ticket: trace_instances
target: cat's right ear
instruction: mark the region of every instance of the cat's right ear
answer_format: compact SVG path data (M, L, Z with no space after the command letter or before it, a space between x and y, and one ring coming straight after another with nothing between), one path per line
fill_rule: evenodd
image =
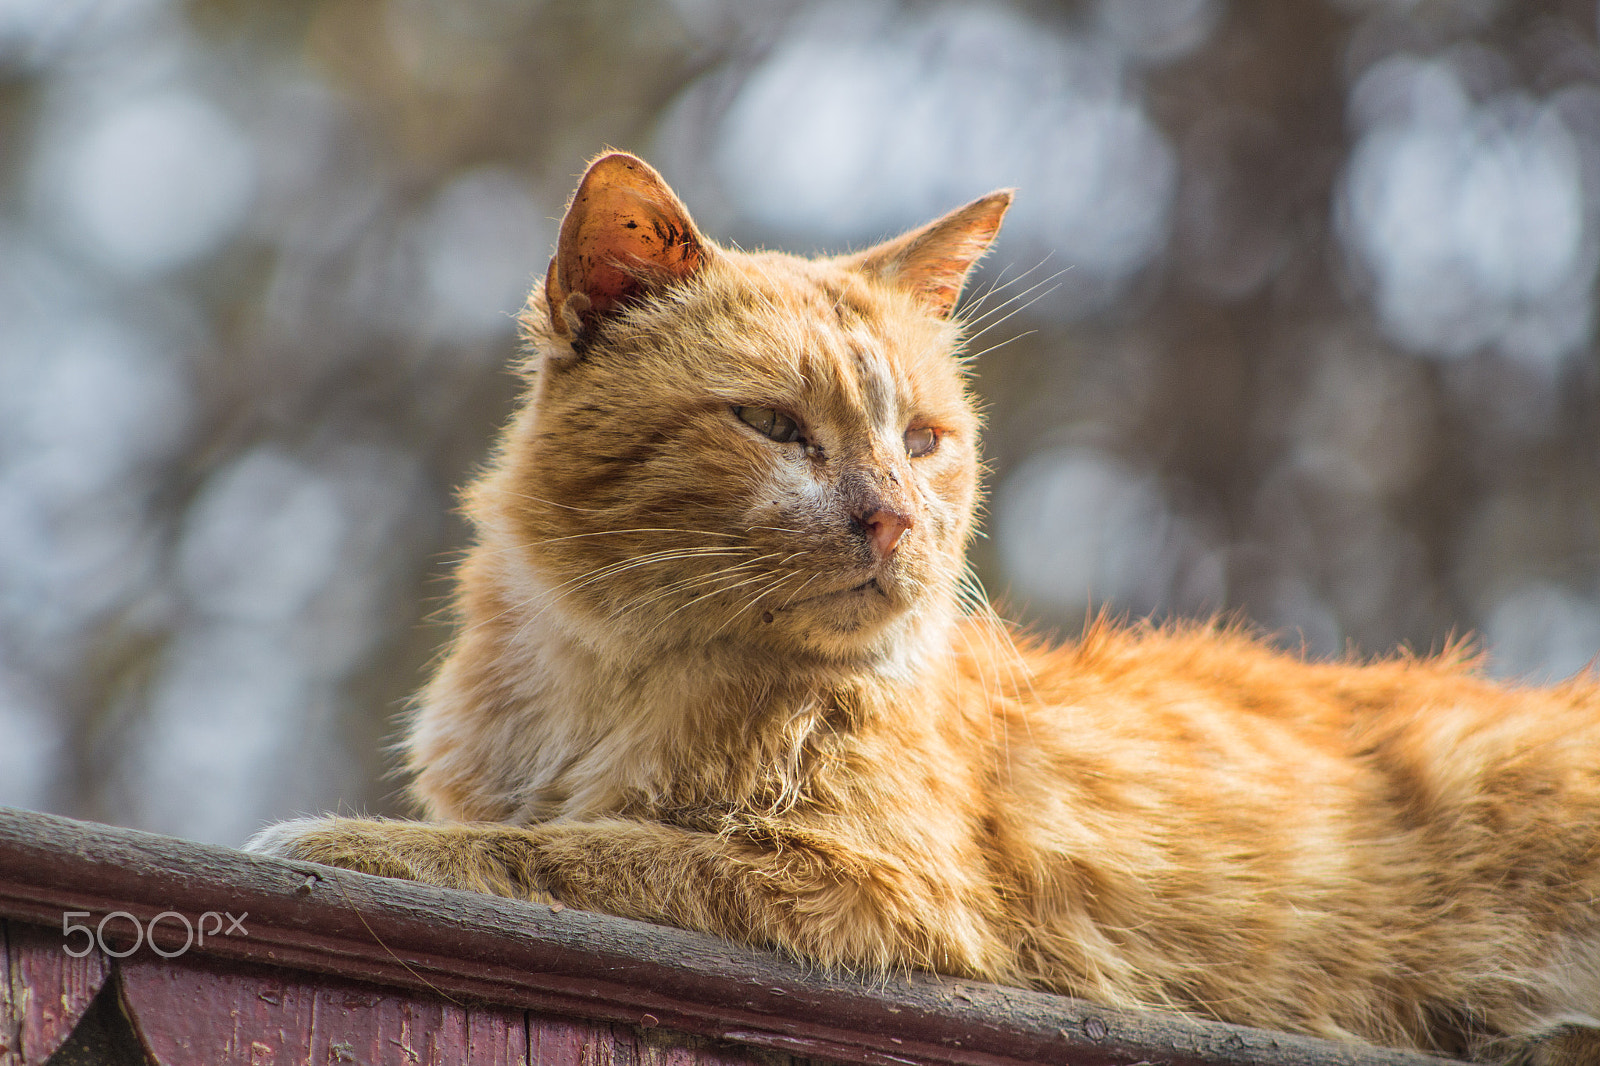
M976 262L990 249L1015 192L1003 188L978 199L922 227L842 260L844 264L909 291L932 313L943 318L950 317L967 278Z
M707 260L709 249L680 200L651 166L629 153L613 152L592 161L572 198L561 225L557 250L546 275L545 293L554 330L578 347L597 322L649 291L695 274Z

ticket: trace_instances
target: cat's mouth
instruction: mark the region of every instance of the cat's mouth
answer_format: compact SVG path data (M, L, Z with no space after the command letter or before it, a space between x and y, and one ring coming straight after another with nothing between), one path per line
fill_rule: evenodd
M876 594L886 599L890 598L888 593L880 583L877 577L872 577L854 586L842 589L826 590L783 604L780 609L786 609L801 605L839 597Z

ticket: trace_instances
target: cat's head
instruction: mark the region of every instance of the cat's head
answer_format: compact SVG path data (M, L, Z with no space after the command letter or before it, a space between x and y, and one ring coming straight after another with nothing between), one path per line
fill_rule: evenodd
M959 323L951 316L964 279L994 238L1012 194L995 192L902 237L853 255L821 259L723 249L702 236L683 205L654 170L633 156L615 152L592 163L567 210L554 259L522 318L532 381L522 417L512 426L495 470L471 498L471 509L528 578L543 610L588 643L616 648L731 648L736 652L850 665L906 655L919 637L940 633L952 615L977 495L978 427L958 353Z

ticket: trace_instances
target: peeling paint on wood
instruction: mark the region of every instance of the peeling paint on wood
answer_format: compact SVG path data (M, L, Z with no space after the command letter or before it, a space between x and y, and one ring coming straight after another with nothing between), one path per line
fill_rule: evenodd
M92 946L82 958L67 954L60 931L14 922L0 922L0 1023L0 1066L39 1066L66 1040L106 981L109 971L108 959ZM85 945L74 943L75 951Z

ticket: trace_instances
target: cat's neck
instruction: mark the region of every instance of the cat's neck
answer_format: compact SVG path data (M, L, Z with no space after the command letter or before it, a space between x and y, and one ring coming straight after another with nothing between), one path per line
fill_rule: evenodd
M820 735L847 733L897 703L894 694L923 675L951 638L940 611L907 620L898 640L872 660L842 665L728 639L633 633L620 626L598 626L564 612L555 583L507 566L514 554L485 546L468 565L462 636L428 693L412 746L413 763L428 768L417 787L436 816L525 821L704 807L709 798L757 809L791 801ZM515 742L441 760L439 748L456 742L429 727L430 719L460 724L464 719L505 725L467 729L472 736L503 735ZM471 799L438 800L461 790L439 784L440 768L459 761L474 793Z

